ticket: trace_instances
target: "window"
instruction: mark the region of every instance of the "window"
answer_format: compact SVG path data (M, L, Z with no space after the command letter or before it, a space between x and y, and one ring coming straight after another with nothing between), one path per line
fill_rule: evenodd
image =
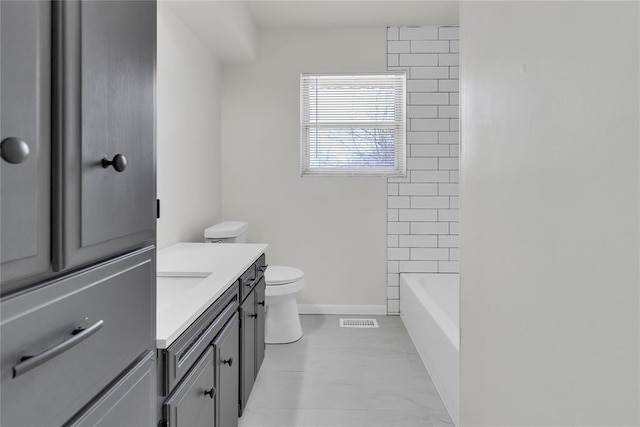
M401 73L385 74L333 75L301 74L301 175L405 175L406 147L405 109L406 103L406 75Z

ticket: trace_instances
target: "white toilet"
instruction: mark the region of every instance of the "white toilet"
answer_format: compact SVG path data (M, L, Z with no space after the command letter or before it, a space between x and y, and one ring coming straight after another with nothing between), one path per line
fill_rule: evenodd
M267 310L266 323L265 342L271 344L291 343L300 339L303 335L295 296L305 287L304 274L302 270L292 267L273 265L266 268L265 275L266 288L265 295L265 301Z
M265 342L269 344L283 344L298 341L303 335L295 296L305 287L304 275L303 271L293 267L270 265L265 272L266 292L265 290L266 321ZM204 233L205 241L215 243L246 243L247 222L226 221L207 228Z

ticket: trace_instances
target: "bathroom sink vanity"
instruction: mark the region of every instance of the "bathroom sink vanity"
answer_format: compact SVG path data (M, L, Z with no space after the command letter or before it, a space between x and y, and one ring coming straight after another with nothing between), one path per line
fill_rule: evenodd
M227 427L237 425L264 357L265 284L264 277L266 244L228 244L180 243L159 251L157 255L157 322L156 339L158 366L158 418L161 426L212 426Z

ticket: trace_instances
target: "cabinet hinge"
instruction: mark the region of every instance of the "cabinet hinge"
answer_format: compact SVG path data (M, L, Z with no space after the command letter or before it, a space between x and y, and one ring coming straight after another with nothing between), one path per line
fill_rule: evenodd
M159 219L160 217L160 199L156 199L156 218Z

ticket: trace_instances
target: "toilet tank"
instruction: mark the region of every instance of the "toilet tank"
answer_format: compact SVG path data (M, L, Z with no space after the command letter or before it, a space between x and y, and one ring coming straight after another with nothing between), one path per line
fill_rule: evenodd
M248 229L248 223L239 221L223 221L204 230L204 237L206 242L217 243L246 243L246 232Z

